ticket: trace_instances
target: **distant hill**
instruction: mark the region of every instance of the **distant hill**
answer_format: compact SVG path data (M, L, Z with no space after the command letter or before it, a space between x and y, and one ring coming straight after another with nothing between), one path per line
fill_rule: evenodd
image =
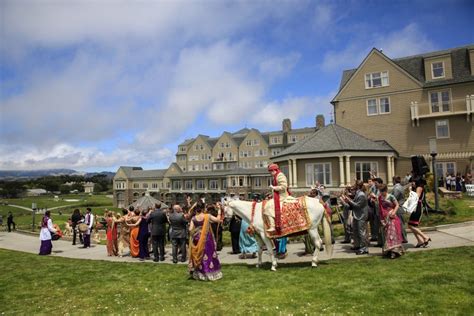
M69 169L44 169L40 170L0 170L0 180L12 180L31 179L48 176L73 175L79 175L83 176L87 178L95 175L104 174L109 178L113 178L115 174L114 172L93 172L89 173L83 172L79 172L75 170Z

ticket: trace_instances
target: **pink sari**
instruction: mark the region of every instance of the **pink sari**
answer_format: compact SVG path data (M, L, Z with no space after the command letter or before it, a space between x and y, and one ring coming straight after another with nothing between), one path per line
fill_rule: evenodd
M388 194L386 199L381 195L379 195L379 205L380 217L381 223L383 227L383 237L384 241L383 246L383 253L386 254L390 252L395 253L400 255L404 253L404 249L402 245L403 238L401 228L401 222L397 215L390 217L389 213L396 205L392 202L396 199L392 196Z

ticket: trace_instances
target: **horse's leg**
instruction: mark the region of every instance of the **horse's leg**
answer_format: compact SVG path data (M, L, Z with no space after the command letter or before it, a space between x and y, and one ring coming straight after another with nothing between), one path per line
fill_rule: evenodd
M317 267L318 261L318 257L320 249L322 243L317 227L311 228L308 232L312 241L315 246L312 259L312 267Z
M263 231L260 235L261 238L267 249L268 253L270 257L270 260L272 264L271 270L274 271L276 271L277 264L275 252L273 248L273 244L272 240L266 237L264 232Z

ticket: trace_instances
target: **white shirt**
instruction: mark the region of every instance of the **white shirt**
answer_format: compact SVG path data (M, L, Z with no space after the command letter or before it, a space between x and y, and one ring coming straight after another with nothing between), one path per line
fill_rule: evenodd
M94 215L91 213L87 213L85 217L85 223L88 224L88 229L86 233L88 235L92 234L91 233L94 221Z
M40 233L40 240L44 241L45 240L51 240L51 232L55 233L57 232L56 229L53 228L52 220L50 219L48 219L47 223L47 227L42 227Z

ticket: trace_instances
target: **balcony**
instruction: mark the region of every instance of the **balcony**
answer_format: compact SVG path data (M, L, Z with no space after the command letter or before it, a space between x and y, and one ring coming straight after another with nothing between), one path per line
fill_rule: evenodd
M212 158L212 162L214 163L233 162L237 162L237 158L229 158L223 157L219 157L217 158Z
M467 95L465 99L454 99L447 105L440 104L433 109L432 105L429 103L419 103L415 101L411 103L410 107L411 115L412 126L419 126L419 122L421 119L432 118L438 118L457 115L466 115L466 119L468 122L472 120L472 115L474 112L474 95Z

